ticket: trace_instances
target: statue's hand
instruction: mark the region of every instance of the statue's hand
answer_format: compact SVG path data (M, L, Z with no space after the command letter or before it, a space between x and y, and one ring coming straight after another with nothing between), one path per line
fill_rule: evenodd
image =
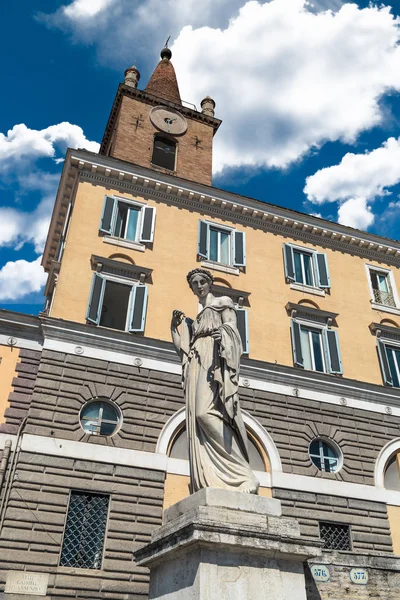
M182 311L176 310L174 310L172 314L171 323L171 327L174 328L178 327L182 322L185 317L185 315Z
M213 338L217 343L221 343L222 337L221 332L217 329L212 332L211 335Z

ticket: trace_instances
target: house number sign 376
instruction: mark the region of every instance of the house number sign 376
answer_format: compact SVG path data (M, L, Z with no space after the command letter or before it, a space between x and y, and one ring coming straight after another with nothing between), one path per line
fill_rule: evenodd
M328 566L324 565L312 565L311 568L311 572L313 577L316 582L329 582L330 580L330 572Z

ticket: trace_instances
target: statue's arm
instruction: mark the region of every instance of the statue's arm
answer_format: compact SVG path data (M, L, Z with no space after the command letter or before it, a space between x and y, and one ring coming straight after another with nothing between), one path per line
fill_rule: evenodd
M181 346L181 338L180 333L178 328L182 321L185 317L184 313L178 310L174 310L172 314L171 323L171 335L174 346L177 353L180 354Z

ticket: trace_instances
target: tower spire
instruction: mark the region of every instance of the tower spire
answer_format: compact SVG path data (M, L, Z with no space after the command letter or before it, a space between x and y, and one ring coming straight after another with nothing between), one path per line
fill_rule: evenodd
M168 46L169 37L166 43L160 54L161 58L152 75L145 89L145 91L157 97L180 105L182 104L177 80L174 68L171 62L172 53Z

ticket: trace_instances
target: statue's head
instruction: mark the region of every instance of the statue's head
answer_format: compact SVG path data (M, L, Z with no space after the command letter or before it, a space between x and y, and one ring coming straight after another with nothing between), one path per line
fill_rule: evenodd
M187 274L187 280L191 289L197 296L202 297L206 296L211 290L211 287L213 283L213 277L212 273L205 269L198 268L191 271Z

